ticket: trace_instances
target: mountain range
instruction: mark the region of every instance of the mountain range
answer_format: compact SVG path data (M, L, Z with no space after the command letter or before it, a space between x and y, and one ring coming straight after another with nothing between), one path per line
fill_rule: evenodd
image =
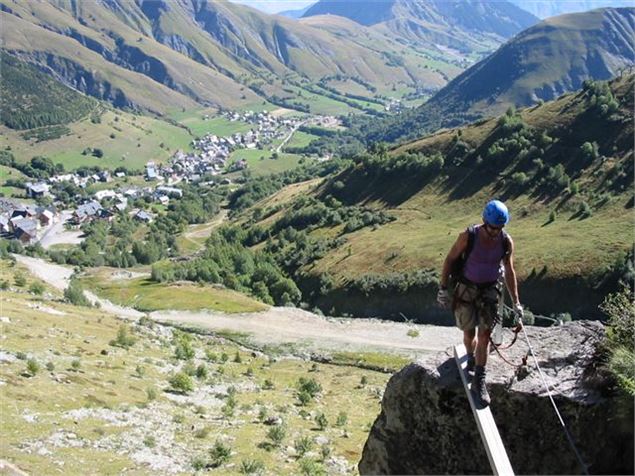
M506 1L501 2L448 0L356 0L344 2L333 0L321 0L309 8L302 17L305 18L320 15L334 15L344 17L393 37L405 43L427 42L433 44L439 44L461 50L474 47L474 41L483 41L494 38L501 39L508 38L536 23L538 19L525 11Z
M633 66L635 59L635 49L632 40L635 34L635 8L620 9L599 9L588 12L564 15L547 19L517 35L488 57L463 72L424 104L397 116L359 125L360 134L366 142L412 139L440 128L453 126L502 113L511 106L521 107L552 99L566 92L580 89L586 79L608 79Z
M534 0L509 0L510 2L542 19L563 14L570 13L583 12L600 8L614 8L633 7L633 2L629 0L578 0L556 1Z
M534 21L533 17L505 3L505 11L511 11L513 18L486 2L477 2L495 21L492 27L481 32L467 23L465 12L456 17L440 2L412 10L405 2L395 2L393 13L414 15L408 22L394 18L390 25L371 28L349 21L342 32L342 20L313 16L298 22L278 15L268 15L252 8L224 1L190 0L99 0L90 3L61 0L30 2L0 0L0 13L4 30L3 50L22 60L33 64L73 88L116 105L164 113L172 110L210 105L229 107L255 105L263 100L298 93L288 86L302 87L333 75L344 75L384 90L399 83L412 88L439 89L468 64L492 51L508 37ZM450 53L451 60L444 59L444 48L461 49ZM411 48L404 48L405 38ZM474 2L463 2L467 7Z

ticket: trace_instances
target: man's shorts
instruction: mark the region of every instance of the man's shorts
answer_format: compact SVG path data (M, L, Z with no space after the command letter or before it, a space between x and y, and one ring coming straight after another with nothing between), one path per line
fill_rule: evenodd
M482 330L493 329L499 319L500 312L502 308L502 285L497 283L484 287L479 287L473 284L468 284L459 282L454 291L452 306L456 322L457 327L462 330L472 330L477 327Z

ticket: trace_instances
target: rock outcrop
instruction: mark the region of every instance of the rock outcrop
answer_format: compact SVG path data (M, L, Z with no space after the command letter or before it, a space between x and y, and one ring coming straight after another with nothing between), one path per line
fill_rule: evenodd
M372 427L359 464L359 474L491 474L491 470L452 355L452 349L410 364L392 377L387 386L382 403L382 411ZM632 404L623 406L610 393L607 378L598 368L598 348L604 333L602 323L588 321L579 321L559 327L545 328L528 328L529 338L558 407L590 473L595 474L633 474L633 427ZM530 356L526 365L517 369L503 362L497 354L490 354L487 380L492 402L491 409L516 474L581 474L581 470ZM521 333L516 345L502 352L511 363L520 363L529 351Z

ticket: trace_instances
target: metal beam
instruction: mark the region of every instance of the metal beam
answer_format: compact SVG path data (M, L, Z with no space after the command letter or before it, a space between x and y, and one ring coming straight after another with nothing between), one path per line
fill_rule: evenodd
M468 378L468 374L466 369L467 363L467 354L463 344L454 347L454 355L469 402L491 466L494 475L509 476L513 476L514 473L491 412L489 406L480 406L475 403L471 389L471 383Z

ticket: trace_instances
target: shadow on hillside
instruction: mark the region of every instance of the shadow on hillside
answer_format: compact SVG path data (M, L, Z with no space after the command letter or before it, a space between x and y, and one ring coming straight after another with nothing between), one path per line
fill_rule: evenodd
M431 182L434 177L430 176L420 180L414 177L406 177L394 175L382 175L375 177L366 174L359 170L353 169L338 176L336 181L345 183L346 187L338 189L334 186L336 182L330 183L323 189L322 196L331 195L346 205L352 205L375 201L382 203L390 207L396 207L408 200L419 192L426 185Z

